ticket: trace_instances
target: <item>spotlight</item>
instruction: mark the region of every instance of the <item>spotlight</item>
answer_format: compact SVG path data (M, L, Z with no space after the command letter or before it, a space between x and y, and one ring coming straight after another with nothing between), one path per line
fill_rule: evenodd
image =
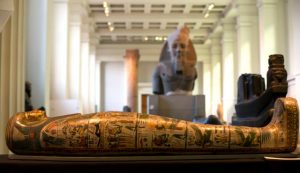
M103 6L104 8L108 8L108 3L105 1L103 1Z
M208 9L209 11L213 9L215 5L212 3L208 5Z
M209 13L207 11L204 16L204 18L205 18L209 17Z
M110 32L114 31L114 27L113 26L109 26L109 30Z

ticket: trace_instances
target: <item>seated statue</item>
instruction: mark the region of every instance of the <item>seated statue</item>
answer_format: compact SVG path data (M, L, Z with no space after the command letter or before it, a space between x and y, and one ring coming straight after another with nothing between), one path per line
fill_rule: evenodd
M236 112L236 116L232 116L232 125L242 125L256 127L262 127L269 123L273 114L272 112L276 99L281 97L285 97L287 93L288 84L287 83L287 73L284 67L284 59L283 55L278 54L274 54L269 56L269 69L267 73L267 89L265 89L265 84L264 80L260 74L243 74L239 77L238 82L238 96L237 103L235 106Z
M297 102L294 98L281 98L276 101L274 110L272 120L267 126L259 128L254 127L200 124L182 120L169 118L156 115L144 114L129 112L108 112L94 113L86 115L77 114L54 117L47 117L43 111L37 110L26 112L21 112L11 117L7 125L6 132L6 144L13 153L23 155L90 156L110 155L151 154L196 154L220 153L224 154L241 153L274 153L291 152L296 149L298 141L298 116L299 114Z
M194 82L197 77L197 72L195 68L196 60L196 54L192 43L189 37L189 31L187 27L183 27L178 29L174 32L170 34L168 38L163 47L160 57L160 61L153 74L153 78L152 82L153 86L153 93L156 94L166 95L181 94L191 94L194 87Z

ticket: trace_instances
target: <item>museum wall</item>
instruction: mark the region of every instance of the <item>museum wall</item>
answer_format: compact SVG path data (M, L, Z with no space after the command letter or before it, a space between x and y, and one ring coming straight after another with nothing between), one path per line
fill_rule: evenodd
M125 98L125 90L124 83L125 85L124 77L125 79L124 72L124 63L121 61L117 61L113 62L104 62L101 64L103 68L102 69L101 74L103 74L102 79L103 87L102 85L103 91L102 89L101 94L103 102L100 110L103 111L114 111L112 110L120 111L123 109L122 108L125 104L126 99Z
M138 82L141 83L151 83L152 79L152 74L157 64L157 62L153 61L155 62L147 61L141 61L139 62L138 71Z

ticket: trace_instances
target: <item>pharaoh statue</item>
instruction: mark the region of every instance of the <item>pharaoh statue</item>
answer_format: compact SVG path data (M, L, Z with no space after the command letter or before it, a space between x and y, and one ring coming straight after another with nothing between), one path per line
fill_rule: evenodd
M197 71L195 67L196 63L196 53L192 42L189 36L189 29L185 25L184 27L178 28L167 37L169 38L165 41L160 54L159 61L152 75L152 90L154 95L149 95L147 98L147 113L160 115L187 120L191 120L195 117L202 119L205 118L205 95L192 95L192 94L197 76Z
M271 122L266 126L260 128L255 127L201 124L183 120L154 115L131 112L106 112L94 113L86 115L77 114L54 117L47 117L43 111L39 110L18 113L11 117L6 128L6 144L13 153L21 155L90 156L113 155L162 154L206 154L210 153L214 154L219 153L225 154L240 153L276 153L291 152L296 149L298 141L298 106L295 98L278 98L275 105Z
M196 54L192 43L189 37L189 29L185 26L186 27L179 28L174 32L170 34L167 40L164 45L160 56L159 63L156 68L153 74L153 78L152 82L153 86L153 93L156 94L172 95L175 94L191 94L193 90L194 86L195 79L197 78L197 72L195 68L196 60Z
M149 96L149 99L148 103L153 104L149 107L154 108L148 113L163 115L174 115L175 118L183 118L181 115L190 115L185 117L186 120L194 120L192 121L208 124L222 124L218 117L214 115L209 115L206 119L205 114L205 95L192 95L192 94L197 76L197 71L195 67L197 60L196 53L192 42L189 36L189 28L185 26L180 28L179 28L169 35L167 41L165 42L161 52L159 62L154 71L152 78L153 92L156 96Z

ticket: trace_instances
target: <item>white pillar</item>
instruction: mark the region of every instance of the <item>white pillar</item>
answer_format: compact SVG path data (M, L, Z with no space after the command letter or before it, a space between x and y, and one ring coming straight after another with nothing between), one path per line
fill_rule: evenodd
M285 11L286 7L286 3L282 0L257 0L257 4L259 17L259 32L260 54L260 73L266 80L266 75L268 68L268 61L269 55L274 54L283 54L287 58L286 51L286 28L286 22L285 24L286 18Z
M99 60L99 86L100 84L99 89L99 110L100 112L105 111L105 61L103 61ZM97 59L99 55L98 52L97 50L97 52Z
M236 101L237 75L236 77L235 61L236 63L235 56L236 45L235 40L235 20L232 18L228 19L224 19L222 22L223 27L222 44L222 91L223 95L222 99L223 111L223 120L229 123L231 122L231 118L235 111L234 104L235 106Z
M79 7L82 5L78 3L70 3L70 11L69 32L69 51L68 64L69 68L68 74L69 78L68 85L68 97L71 99L75 99L79 101L79 83L80 77L79 79L80 73L80 65L81 45L81 12Z
M96 59L95 74L95 100L96 110L94 111L99 112L101 111L101 83L101 62L97 60ZM94 56L97 57L97 54Z
M96 95L95 90L96 80L95 76L96 78L96 50L97 38L96 40L94 36L91 38L90 39L90 44L89 53L90 51L89 60L90 58L89 63L89 112L94 112L96 111L95 106L96 102Z
M51 85L50 90L50 100L62 100L66 99L67 95L67 60L68 44L67 46L68 40L68 1L57 0L53 0L53 56L51 64L51 70L50 68L51 73L50 80Z
M89 35L87 32L83 32L85 33L82 33L81 47L80 67L80 91L81 109L83 114L90 113L89 110L89 65L90 61L89 50Z
M28 16L27 14L26 35L27 33L26 40L26 80L30 82L32 90L31 95L32 93L31 100L32 104L35 109L39 108L42 106L46 107L45 102L46 104L46 82L47 78L46 74L47 58L47 33L45 32L47 29L47 1L33 0L28 0L27 6L27 10Z
M258 27L257 13L256 2L251 0L236 0L237 14L238 14L237 19L237 24L236 28L237 32L237 60L238 66L237 72L238 76L244 73L260 73L259 58L259 54Z
M10 11L11 15L6 20L3 24L0 29L0 154L7 154L8 150L5 141L5 131L6 127L9 117L14 115L15 113L24 111L25 89L25 31L25 19L26 3L23 1L16 1L11 2L5 1L0 1L0 19L2 16L1 10L6 10ZM1 18L0 23L1 25Z
M221 75L221 39L220 35L215 35L217 36L213 36L210 38L211 42L211 73L212 71L211 78L211 89L212 87L211 94L212 98L211 103L212 109L211 107L212 114L217 115L217 111L218 105L219 103L220 105L222 92L221 89L221 84L222 80Z
M10 37L11 41L10 49L10 76L9 87L10 91L9 95L9 107L10 111L9 112L9 116L11 116L17 112L24 110L25 91L24 87L25 81L25 56L26 58L25 51L25 28L26 24L25 23L26 3L23 1L14 1L14 7L15 11L12 13L11 20L11 33ZM4 81L7 82L9 81Z
M0 115L1 113L0 120L0 154L8 153L8 149L5 142L5 132L7 123L10 116L9 101L10 94L10 89L9 85L10 77L9 72L10 74L10 54L11 36L10 38L11 32L11 17L10 17L3 28L3 29L0 35L0 66L0 85L1 83L0 92Z
M211 73L212 75L211 69L211 65L210 60L208 60L203 62L203 93L205 96L205 107L206 115L208 115L212 114L211 105L211 90L212 92L211 85Z

